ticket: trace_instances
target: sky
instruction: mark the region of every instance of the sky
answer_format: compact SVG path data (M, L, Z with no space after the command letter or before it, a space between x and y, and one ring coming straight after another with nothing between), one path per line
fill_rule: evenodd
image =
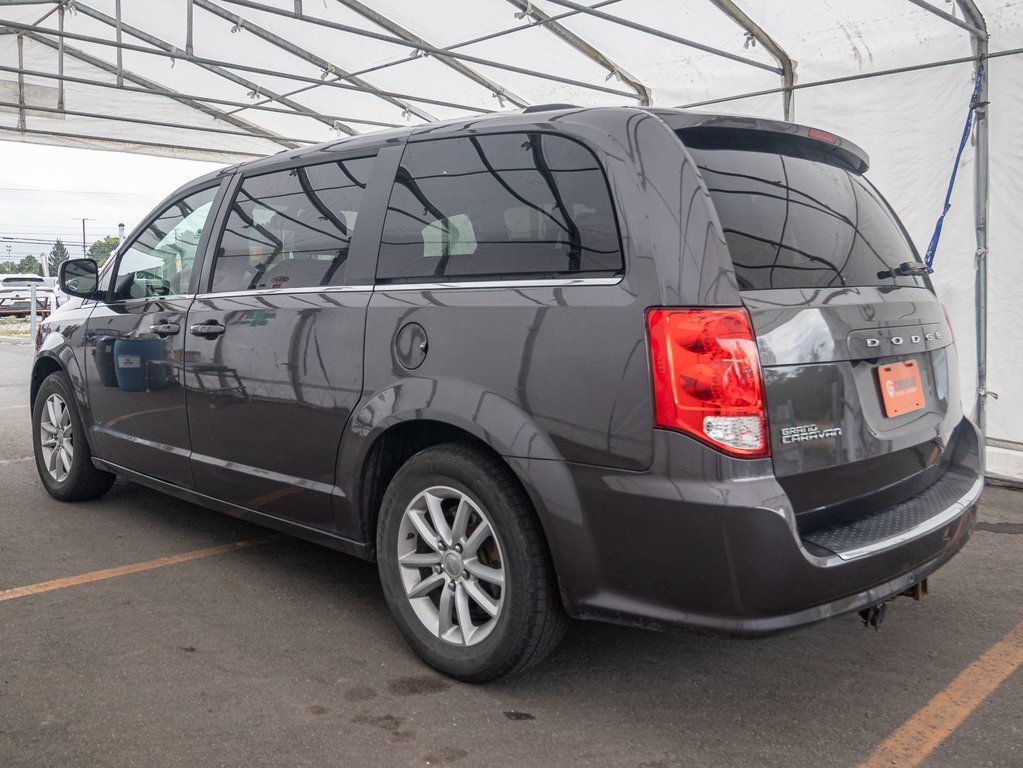
M87 245L107 235L118 236L118 223L125 223L127 233L165 197L183 183L220 167L216 164L117 152L66 148L20 142L0 141L0 238L24 238L42 242L16 242L0 239L0 260L48 253L57 237L62 239L74 258L82 255L82 216L93 220L85 222Z

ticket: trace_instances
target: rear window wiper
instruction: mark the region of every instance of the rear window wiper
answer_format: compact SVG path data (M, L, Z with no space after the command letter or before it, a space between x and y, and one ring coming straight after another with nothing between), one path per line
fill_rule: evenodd
M876 274L879 279L902 276L920 276L928 274L928 270L924 264L916 262L904 262L887 270L880 271Z

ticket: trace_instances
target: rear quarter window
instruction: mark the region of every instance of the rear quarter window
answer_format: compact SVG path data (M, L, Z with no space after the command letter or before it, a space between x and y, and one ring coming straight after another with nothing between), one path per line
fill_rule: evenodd
M529 276L612 274L623 269L617 224L605 176L593 154L580 143L554 134L520 133L437 140L407 145L392 190L385 219L377 275L381 280L404 281L419 279L499 279Z
M922 277L909 275L891 276L889 270L903 263L919 260L891 210L876 191L862 176L824 163L767 152L690 148L709 190L722 225L740 289L803 288L854 286L924 285Z

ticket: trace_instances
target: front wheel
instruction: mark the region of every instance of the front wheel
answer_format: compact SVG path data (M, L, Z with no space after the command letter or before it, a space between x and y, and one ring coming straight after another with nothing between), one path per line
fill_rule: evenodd
M44 380L36 396L33 411L33 442L36 465L42 483L51 496L62 501L74 501L95 498L106 492L115 480L115 475L97 469L92 463L91 451L85 437L83 427L69 379L63 372L52 374Z
M566 623L544 537L531 505L508 468L495 457L478 448L462 444L448 444L421 451L400 468L390 484L382 504L377 540L378 565L385 596L400 631L418 655L442 673L470 682L484 682L529 668L549 655L563 635Z

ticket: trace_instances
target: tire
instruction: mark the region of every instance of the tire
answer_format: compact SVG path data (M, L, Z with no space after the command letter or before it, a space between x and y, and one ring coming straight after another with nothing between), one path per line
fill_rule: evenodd
M93 465L91 453L69 379L64 372L55 372L44 380L36 396L32 416L33 442L36 467L43 485L52 497L61 501L78 501L99 497L108 490L114 481L115 475L98 469Z
M442 673L467 682L482 683L530 668L550 654L564 635L567 624L544 536L531 504L509 469L490 453L467 444L449 443L418 452L398 470L388 487L381 508L377 534L378 569L386 601L401 633L421 659Z

